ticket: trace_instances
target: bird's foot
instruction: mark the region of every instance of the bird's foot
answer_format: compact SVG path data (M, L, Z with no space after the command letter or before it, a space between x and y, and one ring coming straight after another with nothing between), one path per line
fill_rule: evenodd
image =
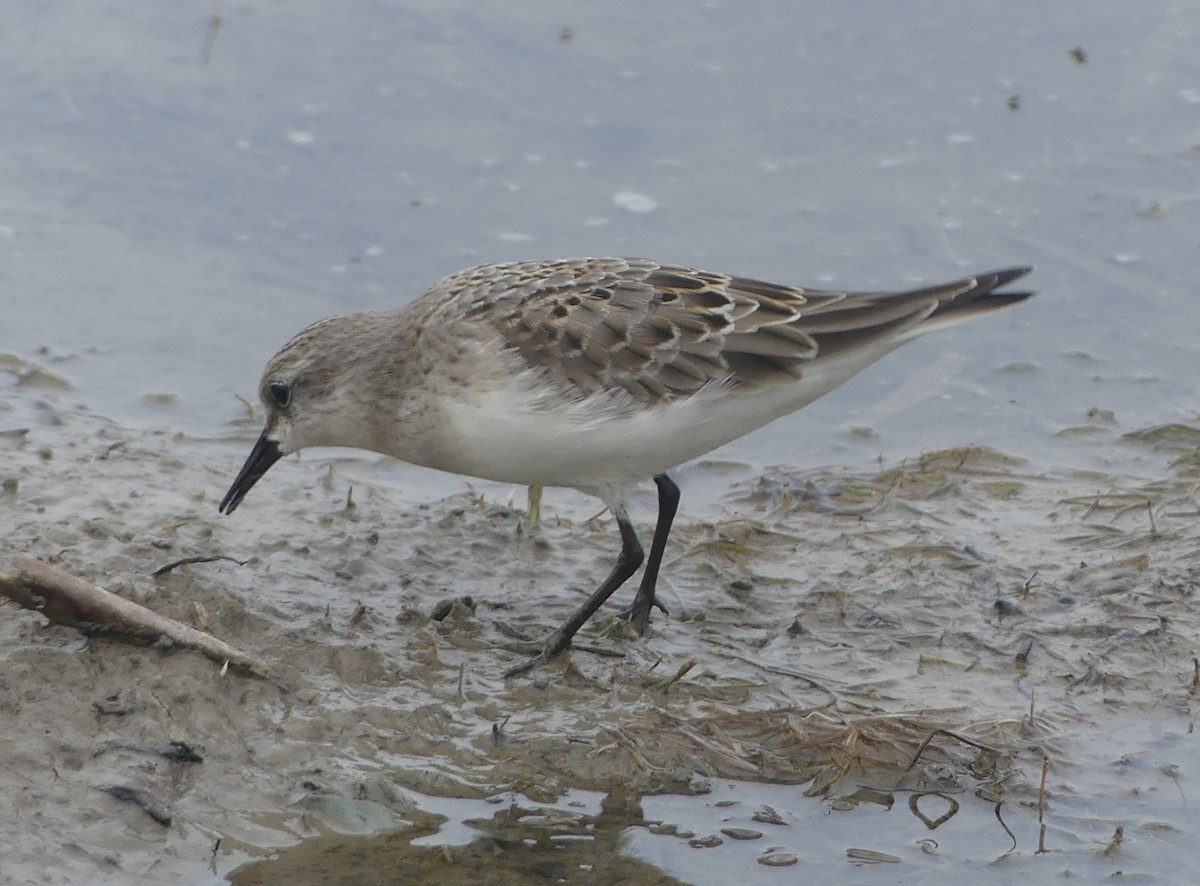
M640 636L644 636L649 626L652 609L657 608L665 615L669 615L668 610L651 594L643 594L640 589L631 604L619 612L618 618L630 623Z
M546 648L535 654L523 662L504 671L504 677L508 678L520 675L528 672L539 666L548 662L556 653L550 653ZM505 648L514 649L513 644L505 644ZM533 650L520 649L519 651L531 651Z
M525 661L505 671L504 676L509 677L520 675L548 662L553 658L568 648L608 657L624 657L624 653L604 647L572 643L573 637L560 629L542 640L535 639L501 622L496 623L505 635L515 638L503 644L503 648L512 651L526 653L532 656Z

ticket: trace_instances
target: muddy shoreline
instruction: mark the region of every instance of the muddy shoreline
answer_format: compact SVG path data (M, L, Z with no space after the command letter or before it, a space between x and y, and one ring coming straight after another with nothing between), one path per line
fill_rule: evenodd
M1196 705L1193 661L1200 637L1195 595L1197 432L1183 427L1152 429L1120 440L1162 467L1153 480L1031 469L1022 459L980 448L928 453L881 470L772 471L724 490L725 516L683 514L666 559L664 586L672 613L640 640L602 614L585 634L626 654L616 660L575 652L525 678L501 678L517 654L500 651L499 620L533 634L557 625L606 568L614 549L611 520L557 511L552 489L536 528L518 507L471 492L414 502L345 458L288 463L232 518L219 518L215 506L253 433L251 421L221 441L126 429L37 388L10 388L0 422L5 484L1 513L6 572L21 553L36 556L262 657L284 678L284 685L223 670L198 654L81 635L7 603L0 606L0 700L4 793L16 799L0 817L10 843L0 870L6 882L166 882L227 873L331 828L314 796L379 806L407 823L420 795L483 799L516 792L532 803L553 801L569 789L705 795L716 780L797 785L797 802L848 809L890 793L900 813L912 792L946 791L986 811L998 802L1020 832L1016 856L1038 859L1029 831L1038 816L1096 788L1098 772L1081 762L1112 724L1154 721L1171 734L1189 735ZM1048 832L1059 849L1109 834L1125 817L1100 813L1086 823L1060 816ZM171 809L169 827L103 789L115 786L147 791ZM183 743L203 762L168 759L161 750ZM155 578L165 564L193 557L222 558L180 565ZM702 464L688 470L686 482L706 482ZM927 829L913 817L910 844Z

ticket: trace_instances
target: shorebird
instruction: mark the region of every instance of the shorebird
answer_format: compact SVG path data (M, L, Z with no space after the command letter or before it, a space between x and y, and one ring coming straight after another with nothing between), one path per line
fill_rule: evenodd
M627 615L640 634L645 632L657 602L655 584L681 492L667 471L813 402L898 346L928 331L1020 303L1033 293L998 290L1032 270L1023 266L897 292L849 292L808 289L629 258L585 258L484 265L450 275L402 309L335 316L308 326L269 360L258 388L268 421L219 508L230 515L257 481L282 456L309 446L349 446L385 454L421 466L512 484L573 487L602 500L616 518L622 550L608 576L562 626L541 640L506 645L533 655L505 674L526 672L568 648L579 629L644 562L646 568ZM647 559L628 513L627 498L637 483L653 478L660 508Z

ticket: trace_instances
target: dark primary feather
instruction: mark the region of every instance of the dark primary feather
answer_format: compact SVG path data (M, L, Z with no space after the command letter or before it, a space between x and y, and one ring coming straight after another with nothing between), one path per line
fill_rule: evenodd
M870 346L873 340L894 338L927 322L951 321L1004 307L1032 294L992 292L1028 272L1028 267L1001 271L909 291L855 293L812 290L672 266L641 259L582 259L483 266L450 277L439 286L448 298L467 300L466 318L488 322L534 368L545 370L586 394L616 386L645 402L665 401L691 395L707 384L763 385L799 379L806 363L850 349Z

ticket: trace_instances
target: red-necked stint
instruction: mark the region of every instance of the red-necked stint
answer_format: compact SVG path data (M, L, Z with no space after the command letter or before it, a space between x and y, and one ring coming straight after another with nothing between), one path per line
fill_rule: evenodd
M627 614L642 633L656 605L655 584L680 493L667 471L811 403L898 346L930 330L1008 307L1033 294L998 290L1031 270L1017 267L901 292L837 292L805 289L635 259L591 258L486 265L450 275L403 309L329 317L300 332L269 361L259 387L268 423L219 508L231 514L257 480L282 456L310 445L348 446L379 452L422 466L513 484L573 487L601 499L616 517L623 547L610 574L567 621L543 641L510 645L534 656L506 672L524 672L566 649L587 619L642 565L644 553L626 508L631 488L652 477L658 488L659 514L643 577Z

